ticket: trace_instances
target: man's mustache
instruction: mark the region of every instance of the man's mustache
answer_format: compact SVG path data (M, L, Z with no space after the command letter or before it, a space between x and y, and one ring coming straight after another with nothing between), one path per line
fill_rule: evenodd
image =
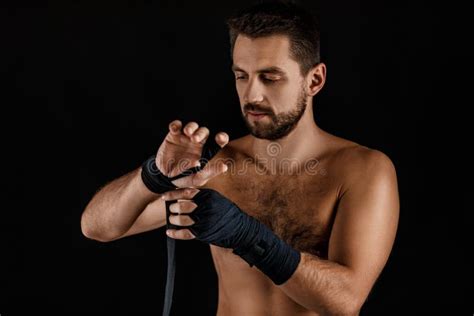
M274 113L271 110L263 108L258 105L250 103L248 103L244 105L244 111L246 112L250 111L255 112L259 112L271 115Z

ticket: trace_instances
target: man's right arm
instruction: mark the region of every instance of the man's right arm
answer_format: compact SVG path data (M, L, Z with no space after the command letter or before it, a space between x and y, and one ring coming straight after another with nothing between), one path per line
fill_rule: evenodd
M84 235L91 239L106 242L158 228L166 224L166 209L164 200L160 200L161 194L154 193L144 185L141 175L142 169L141 167L111 182L98 191L89 203L83 213L81 219L81 228ZM167 176L172 177L180 174L185 170L199 165L203 146L209 135L209 130L205 127L201 127L195 122L190 122L183 129L181 121L175 120L169 124L169 132L158 150L156 166ZM180 187L192 187L201 186L211 179L227 170L227 166L221 161L211 161L200 171L173 181L174 185ZM227 133L221 132L215 135L215 142L222 148L228 143L229 139Z
M141 167L111 182L98 191L89 203L83 213L81 219L81 228L84 235L89 238L104 242L110 241L131 235L158 228L165 225L166 221L165 212L165 202L160 199L161 195L152 192L145 186L141 177Z
M84 235L89 238L104 242L112 241L121 238L159 228L166 224L166 210L165 201L161 199L161 194L152 193L145 185L141 177L141 167L111 182L98 191L89 203L83 213L81 219L81 228ZM218 175L227 171L227 167L222 161L212 160L199 172L174 181L172 182L181 187L200 187Z

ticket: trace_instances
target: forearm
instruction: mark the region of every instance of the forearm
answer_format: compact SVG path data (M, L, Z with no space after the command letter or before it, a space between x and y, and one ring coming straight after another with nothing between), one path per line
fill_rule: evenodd
M81 226L83 234L90 238L105 241L112 240L123 234L130 228L141 213L149 203L159 197L159 195L151 192L144 185L140 175L141 167L111 182L98 191L89 203L82 215L81 222Z
M321 259L308 253L301 253L301 261L292 277L280 287L288 296L301 305L322 315L357 315L361 306L363 301L360 297L362 295L355 290L356 286L353 273L349 268L331 261Z

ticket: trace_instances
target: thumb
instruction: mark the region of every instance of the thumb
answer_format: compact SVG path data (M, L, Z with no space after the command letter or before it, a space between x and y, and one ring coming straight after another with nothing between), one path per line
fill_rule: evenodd
M215 139L216 143L222 148L228 144L229 140L229 136L227 133L223 132L220 132L216 134Z

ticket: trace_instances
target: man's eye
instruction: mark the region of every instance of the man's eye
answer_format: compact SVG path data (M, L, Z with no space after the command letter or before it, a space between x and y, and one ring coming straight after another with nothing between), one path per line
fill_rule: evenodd
M236 76L236 80L242 80L246 78L245 76Z
M271 83L278 81L279 80L275 78L263 77L262 76L262 81L266 82Z

